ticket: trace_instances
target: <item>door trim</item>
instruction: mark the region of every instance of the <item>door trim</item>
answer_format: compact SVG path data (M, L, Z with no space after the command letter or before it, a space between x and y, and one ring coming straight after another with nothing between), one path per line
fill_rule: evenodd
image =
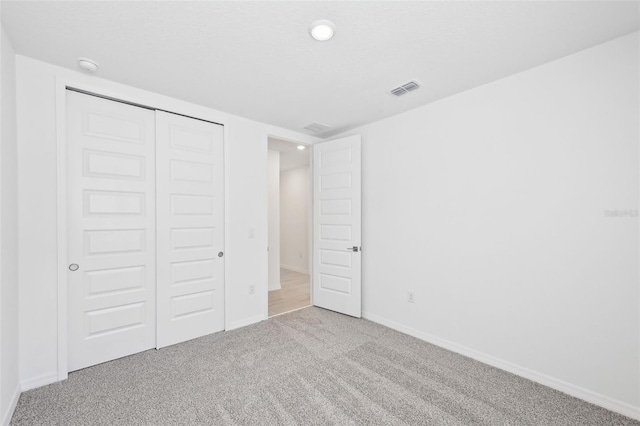
M100 97L149 109L160 110L200 120L223 125L224 191L224 235L229 236L229 166L229 153L227 147L229 136L226 115L203 111L204 107L200 107L159 95L137 89L124 87L116 83L90 78L86 80L56 77L55 84L56 160L56 173L57 179L56 186L57 260L57 381L68 379L68 340L67 267L68 263L67 228L67 166L66 155L67 151L66 128L67 113L66 92L70 90ZM229 328L229 298L228 238L225 238L224 247L225 256L224 291L224 315L225 331Z

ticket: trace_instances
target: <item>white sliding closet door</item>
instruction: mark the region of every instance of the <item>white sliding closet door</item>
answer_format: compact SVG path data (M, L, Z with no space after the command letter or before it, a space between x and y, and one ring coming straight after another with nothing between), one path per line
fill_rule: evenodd
M157 344L159 348L223 330L224 326L224 243L223 126L166 112L156 111L157 153L157 281L158 315Z
M155 347L156 315L155 284L155 169L154 154L155 140L154 111L69 91L67 95L67 182L68 276L69 372Z

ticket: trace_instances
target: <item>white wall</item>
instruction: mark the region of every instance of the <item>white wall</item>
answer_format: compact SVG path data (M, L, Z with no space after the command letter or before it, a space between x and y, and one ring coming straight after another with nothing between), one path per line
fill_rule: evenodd
M363 134L363 304L364 316L636 417L640 417L640 377L639 230L637 213L639 194L639 41L636 33L344 134ZM634 210L636 217L606 217L605 210ZM415 291L415 304L407 303L407 291Z
M24 195L19 198L20 342L21 359L20 374L24 390L57 380L57 329L56 190L56 79L70 80L102 93L225 124L225 142L227 203L226 208L227 229L225 254L227 286L226 322L228 330L265 319L267 315L267 188L265 182L267 171L267 135L313 143L316 139L309 136L253 121L50 65L17 55L18 156L19 193ZM256 285L256 294L249 294L249 285ZM250 239L249 231L252 227L256 230L255 237Z
M0 30L0 96L1 100L0 111L0 255L0 418L0 425L8 424L20 393L18 370L19 365L18 338L18 261L17 256L18 242L17 153L16 96L15 53L3 26Z
M309 273L309 217L310 195L309 167L301 167L280 172L280 264L283 268L307 274Z
M280 181L280 152L273 150L268 150L267 180L268 186L268 243L269 247L268 264L268 291L277 290L281 288L280 277Z

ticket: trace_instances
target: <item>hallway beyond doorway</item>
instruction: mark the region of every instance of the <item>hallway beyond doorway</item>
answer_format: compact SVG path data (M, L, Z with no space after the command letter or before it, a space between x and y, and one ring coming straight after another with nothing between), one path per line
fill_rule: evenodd
M281 285L281 289L270 291L268 295L269 299L268 315L270 317L301 308L305 307L310 305L310 284L309 275L281 268L280 271Z

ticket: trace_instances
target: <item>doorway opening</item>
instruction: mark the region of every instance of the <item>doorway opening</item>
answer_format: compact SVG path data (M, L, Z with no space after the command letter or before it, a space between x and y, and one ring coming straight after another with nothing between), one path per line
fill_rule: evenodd
M312 195L311 176L310 146L272 137L268 137L268 233L269 254L268 293L268 316L271 317L306 307L311 305L311 243L312 239L311 214Z

